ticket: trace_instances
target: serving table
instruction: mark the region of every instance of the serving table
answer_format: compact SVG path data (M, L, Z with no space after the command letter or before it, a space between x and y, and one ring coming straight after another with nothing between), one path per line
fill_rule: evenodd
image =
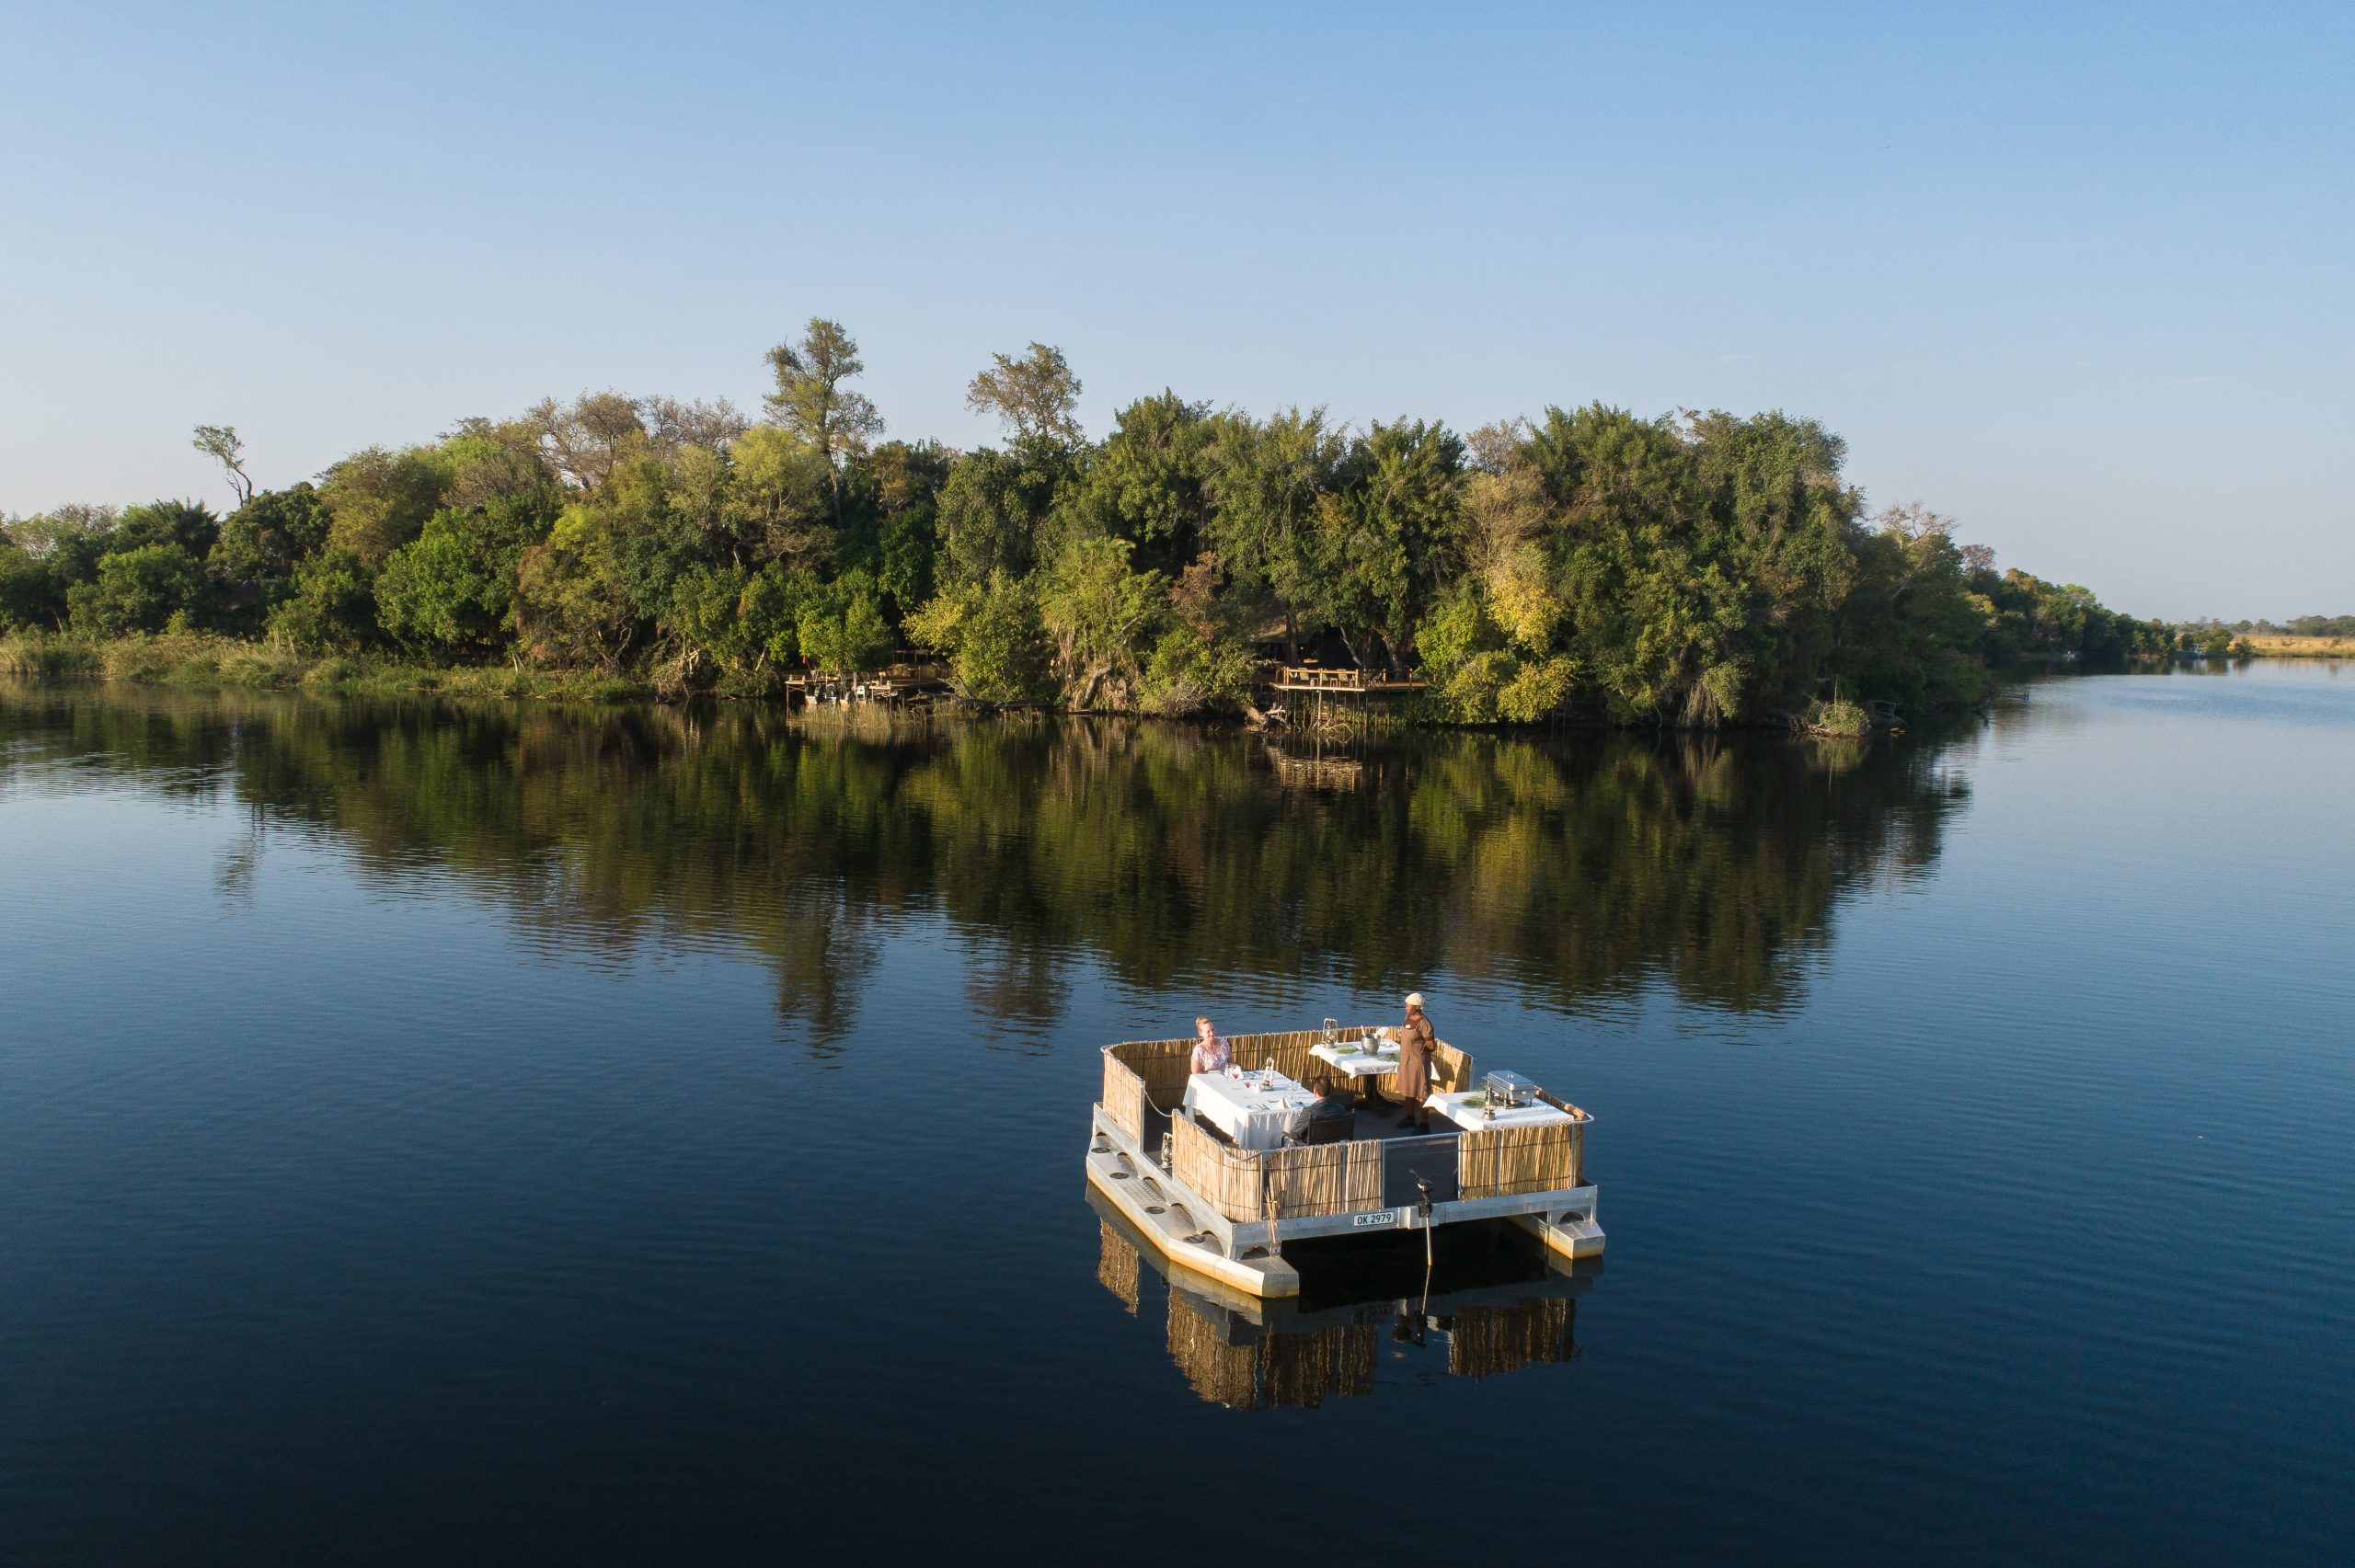
M1503 1127L1569 1124L1578 1119L1569 1113L1543 1103L1516 1107L1497 1109L1492 1118L1484 1113L1485 1095L1479 1091L1432 1093L1427 1104L1466 1130L1485 1130Z
M1352 1079L1378 1076L1396 1071L1398 1065L1399 1047L1373 1037L1330 1044L1318 1044L1311 1047L1311 1055L1327 1063ZM1434 1060L1429 1070L1433 1082L1439 1080L1438 1064Z

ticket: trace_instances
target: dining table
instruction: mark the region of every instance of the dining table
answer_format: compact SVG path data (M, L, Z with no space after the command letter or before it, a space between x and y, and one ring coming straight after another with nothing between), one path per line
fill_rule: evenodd
M1314 1103L1315 1096L1299 1082L1271 1069L1250 1071L1231 1069L1218 1072L1191 1074L1182 1100L1184 1109L1224 1132L1240 1149L1262 1151L1281 1148L1298 1116Z

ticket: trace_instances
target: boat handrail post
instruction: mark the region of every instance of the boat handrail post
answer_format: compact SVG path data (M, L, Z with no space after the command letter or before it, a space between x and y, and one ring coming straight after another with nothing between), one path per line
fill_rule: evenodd
M1281 1253L1278 1230L1279 1208L1275 1199L1273 1175L1265 1158L1258 1158L1254 1160L1260 1175L1262 1209L1268 1230L1267 1248L1270 1256L1281 1257Z

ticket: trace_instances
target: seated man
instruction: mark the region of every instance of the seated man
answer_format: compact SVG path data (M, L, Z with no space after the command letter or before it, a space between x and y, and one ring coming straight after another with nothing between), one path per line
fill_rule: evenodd
M1307 1107L1294 1114L1290 1130L1296 1137L1304 1137L1315 1125L1342 1122L1355 1117L1354 1106L1340 1093L1334 1079L1328 1075L1319 1075L1311 1085L1317 1098Z

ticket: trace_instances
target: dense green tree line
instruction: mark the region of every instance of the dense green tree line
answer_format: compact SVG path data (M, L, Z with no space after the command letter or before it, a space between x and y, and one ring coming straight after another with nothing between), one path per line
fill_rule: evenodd
M975 376L968 401L1002 420L1004 442L961 453L928 441L886 441L850 336L821 318L768 355L775 383L757 421L727 406L595 393L503 420L471 418L429 445L354 452L309 484L254 493L234 429L202 427L195 444L223 464L242 502L225 520L190 503L62 508L0 531L0 624L109 635L194 626L315 650L396 649L412 658L647 672L672 689L758 694L787 670L869 669L906 644L945 653L971 697L1166 714L1236 709L1249 703L1258 660L1315 649L1427 685L1426 717L1530 723L1557 716L1706 727L1799 711L1833 692L1925 705L1977 699L1993 669L2026 657L2105 660L2171 646L2172 630L2110 612L2087 590L2005 571L1918 506L1867 513L1836 435L1779 413L1646 418L1598 405L1470 432L1409 418L1351 430L1296 407L1262 418L1164 393L1121 408L1102 441L1088 441L1074 416L1081 385L1059 350L1036 343Z

